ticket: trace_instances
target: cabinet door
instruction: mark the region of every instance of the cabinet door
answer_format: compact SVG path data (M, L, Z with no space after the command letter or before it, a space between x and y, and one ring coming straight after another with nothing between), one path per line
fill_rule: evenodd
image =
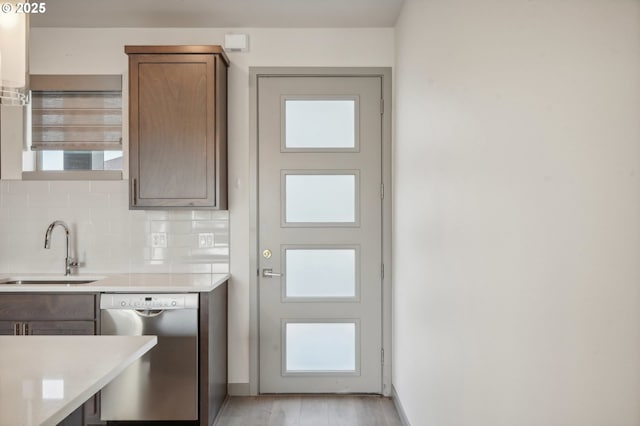
M16 335L16 327L20 327L20 324L12 321L0 321L0 335Z
M215 143L220 141L220 124L216 119L216 108L227 108L217 104L227 100L217 93L216 76L220 71L226 73L226 68L215 55L201 54L130 54L130 124L129 128L130 138L131 208L166 207L213 207L224 208L218 182L223 154Z
M25 334L30 335L95 335L95 322L91 321L31 321L26 323L25 324Z
M15 321L48 320L94 320L96 316L96 299L94 294L52 294L16 293L14 294L4 294L0 295L0 320Z

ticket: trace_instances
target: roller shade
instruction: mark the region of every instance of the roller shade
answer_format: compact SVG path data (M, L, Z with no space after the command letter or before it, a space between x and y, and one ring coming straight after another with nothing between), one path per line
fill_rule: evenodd
M31 150L58 150L79 151L122 150L122 105L121 76L71 76L32 76L32 107L31 111L32 127Z

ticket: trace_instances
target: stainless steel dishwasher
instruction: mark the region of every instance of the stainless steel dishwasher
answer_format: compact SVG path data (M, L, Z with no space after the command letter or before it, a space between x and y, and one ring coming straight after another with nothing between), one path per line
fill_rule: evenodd
M158 345L101 390L101 421L189 421L198 419L198 294L112 294L101 294L101 335L157 335Z

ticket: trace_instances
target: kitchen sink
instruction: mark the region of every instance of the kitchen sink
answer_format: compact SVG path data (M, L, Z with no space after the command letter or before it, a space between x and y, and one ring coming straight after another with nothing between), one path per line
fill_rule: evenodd
M71 279L49 280L32 280L26 279L24 280L13 280L2 282L0 284L19 285L66 285L87 284L95 282L95 280L75 280Z
M43 286L52 285L65 286L88 285L104 279L106 276L94 275L71 275L69 276L53 274L30 274L26 274L4 275L5 276L0 275L0 288L4 285L11 286Z

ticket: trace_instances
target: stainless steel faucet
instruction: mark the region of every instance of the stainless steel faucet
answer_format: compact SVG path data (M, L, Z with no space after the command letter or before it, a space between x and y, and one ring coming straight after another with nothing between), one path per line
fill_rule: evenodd
M70 256L70 245L69 241L70 233L69 229L66 223L60 220L56 220L49 225L46 231L45 237L44 248L46 249L50 249L51 238L52 232L55 227L59 225L64 229L66 238L66 246L65 269L65 276L71 275L71 267L77 267L78 263L76 259L72 259Z

